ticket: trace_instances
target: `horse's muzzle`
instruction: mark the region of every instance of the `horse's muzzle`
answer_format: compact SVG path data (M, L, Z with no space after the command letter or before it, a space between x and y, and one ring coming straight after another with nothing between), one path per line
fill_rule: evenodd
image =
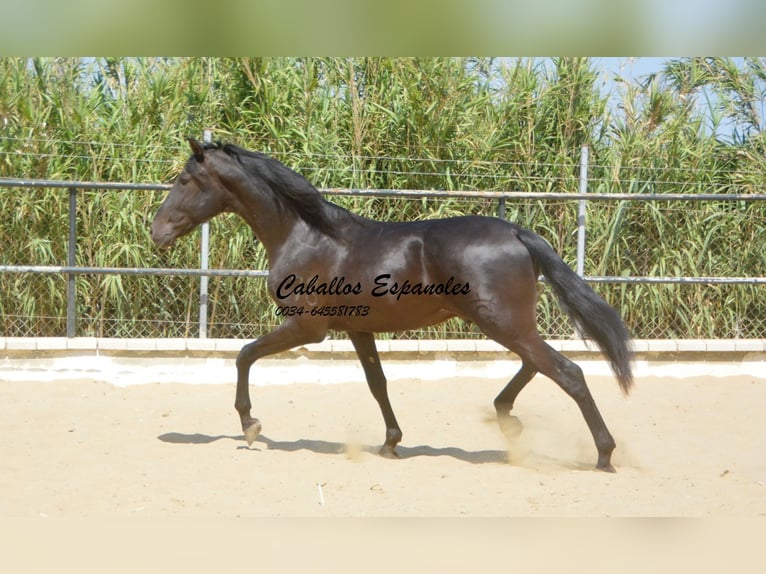
M161 224L156 220L152 223L151 230L151 236L154 243L159 249L167 249L171 248L178 236L178 235L170 224Z

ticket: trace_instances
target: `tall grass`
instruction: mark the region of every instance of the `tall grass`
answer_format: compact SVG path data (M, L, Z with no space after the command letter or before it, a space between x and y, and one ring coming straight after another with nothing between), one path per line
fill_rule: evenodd
M321 187L514 191L578 191L580 146L591 147L590 190L609 193L762 192L766 178L766 139L762 114L766 76L764 59L674 59L658 76L619 84L614 93L604 94L598 73L587 58L497 60L444 58L164 58L36 59L0 58L0 177L149 182L170 182L189 155L183 138L213 127L216 137L270 153ZM710 275L763 276L766 269L766 205L722 203L602 202L589 204L586 273L601 275ZM761 287L619 286L596 287L623 313L636 336L766 336L766 301ZM188 278L82 276L77 279L81 335L196 335L197 281ZM182 240L172 252L159 254L152 247L147 226L163 195L151 192L90 191L79 193L77 264L92 266L198 266L196 241ZM66 259L66 196L60 191L0 189L2 263L63 264ZM64 280L54 276L4 275L0 278L0 334L63 334ZM256 336L277 322L261 280L210 279L210 318L214 336ZM507 201L506 216L543 234L572 265L575 258L576 207L573 202ZM496 214L495 201L346 199L337 202L368 217L389 220L421 219L467 213ZM228 215L212 221L211 267L265 268L265 253L241 221ZM556 305L544 290L540 302L541 321L550 332L567 333ZM454 321L428 330L428 336L477 336L470 326Z

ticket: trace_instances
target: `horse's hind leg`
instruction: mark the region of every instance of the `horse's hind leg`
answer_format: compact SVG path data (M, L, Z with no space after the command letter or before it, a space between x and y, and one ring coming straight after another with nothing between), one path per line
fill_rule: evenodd
M543 341L540 335L536 333L519 345L516 351L522 353L522 358L534 364L538 371L556 382L577 404L582 413L594 439L598 453L597 469L610 472L616 471L611 464L611 454L615 447L615 441L608 430L588 388L581 368L558 352Z
M516 438L521 432L523 427L518 418L510 414L516 398L520 392L535 375L536 371L529 363L523 362L520 370L497 396L494 401L494 405L497 415L498 422L501 429L505 436L510 440Z
M401 441L402 433L397 422L390 403L387 391L387 382L382 369L373 334L366 332L349 332L348 333L363 368L368 385L373 396L379 404L386 427L386 436L384 445L380 448L380 454L386 457L397 458L395 447Z
M584 417L595 442L598 453L597 469L614 472L611 462L611 454L615 447L615 442L605 424L588 388L581 368L544 342L537 332L533 331L522 337L516 337L511 340L501 336L494 339L522 357L523 365L521 370L495 400L496 409L499 402L503 410L511 406L518 393L537 371L556 382L577 404Z

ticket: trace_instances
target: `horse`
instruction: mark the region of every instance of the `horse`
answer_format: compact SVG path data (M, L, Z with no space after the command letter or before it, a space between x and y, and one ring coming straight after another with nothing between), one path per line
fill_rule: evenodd
M538 332L536 316L537 284L542 273L563 309L584 336L594 341L608 360L620 388L627 396L632 384L630 336L619 314L564 262L545 239L520 225L493 217L471 215L419 221L385 222L363 218L325 199L307 179L271 157L228 143L201 143L190 137L191 154L150 224L152 240L159 249L167 249L199 225L224 212L235 213L246 222L265 249L269 264L268 291L284 319L273 331L243 346L236 359L237 378L235 404L247 444L251 446L261 431L261 422L252 416L249 383L251 366L260 358L311 343L321 342L330 330L345 331L352 342L370 390L381 411L386 429L380 455L397 459L396 448L403 436L389 399L386 380L375 344L375 333L413 330L458 317L477 326L485 335L519 356L522 366L493 401L499 427L511 439L520 433L523 425L511 412L517 395L538 372L551 379L576 402L593 437L597 451L596 469L614 473L610 457L616 445L589 391L581 368L546 343Z

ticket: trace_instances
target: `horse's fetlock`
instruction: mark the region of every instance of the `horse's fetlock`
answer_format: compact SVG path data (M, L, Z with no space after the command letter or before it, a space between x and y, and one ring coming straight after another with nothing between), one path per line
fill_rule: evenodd
M399 443L402 439L403 435L401 429L388 429L386 433L386 444L393 446Z
M513 407L513 403L497 398L493 401L493 405L498 416L503 415L508 415Z

